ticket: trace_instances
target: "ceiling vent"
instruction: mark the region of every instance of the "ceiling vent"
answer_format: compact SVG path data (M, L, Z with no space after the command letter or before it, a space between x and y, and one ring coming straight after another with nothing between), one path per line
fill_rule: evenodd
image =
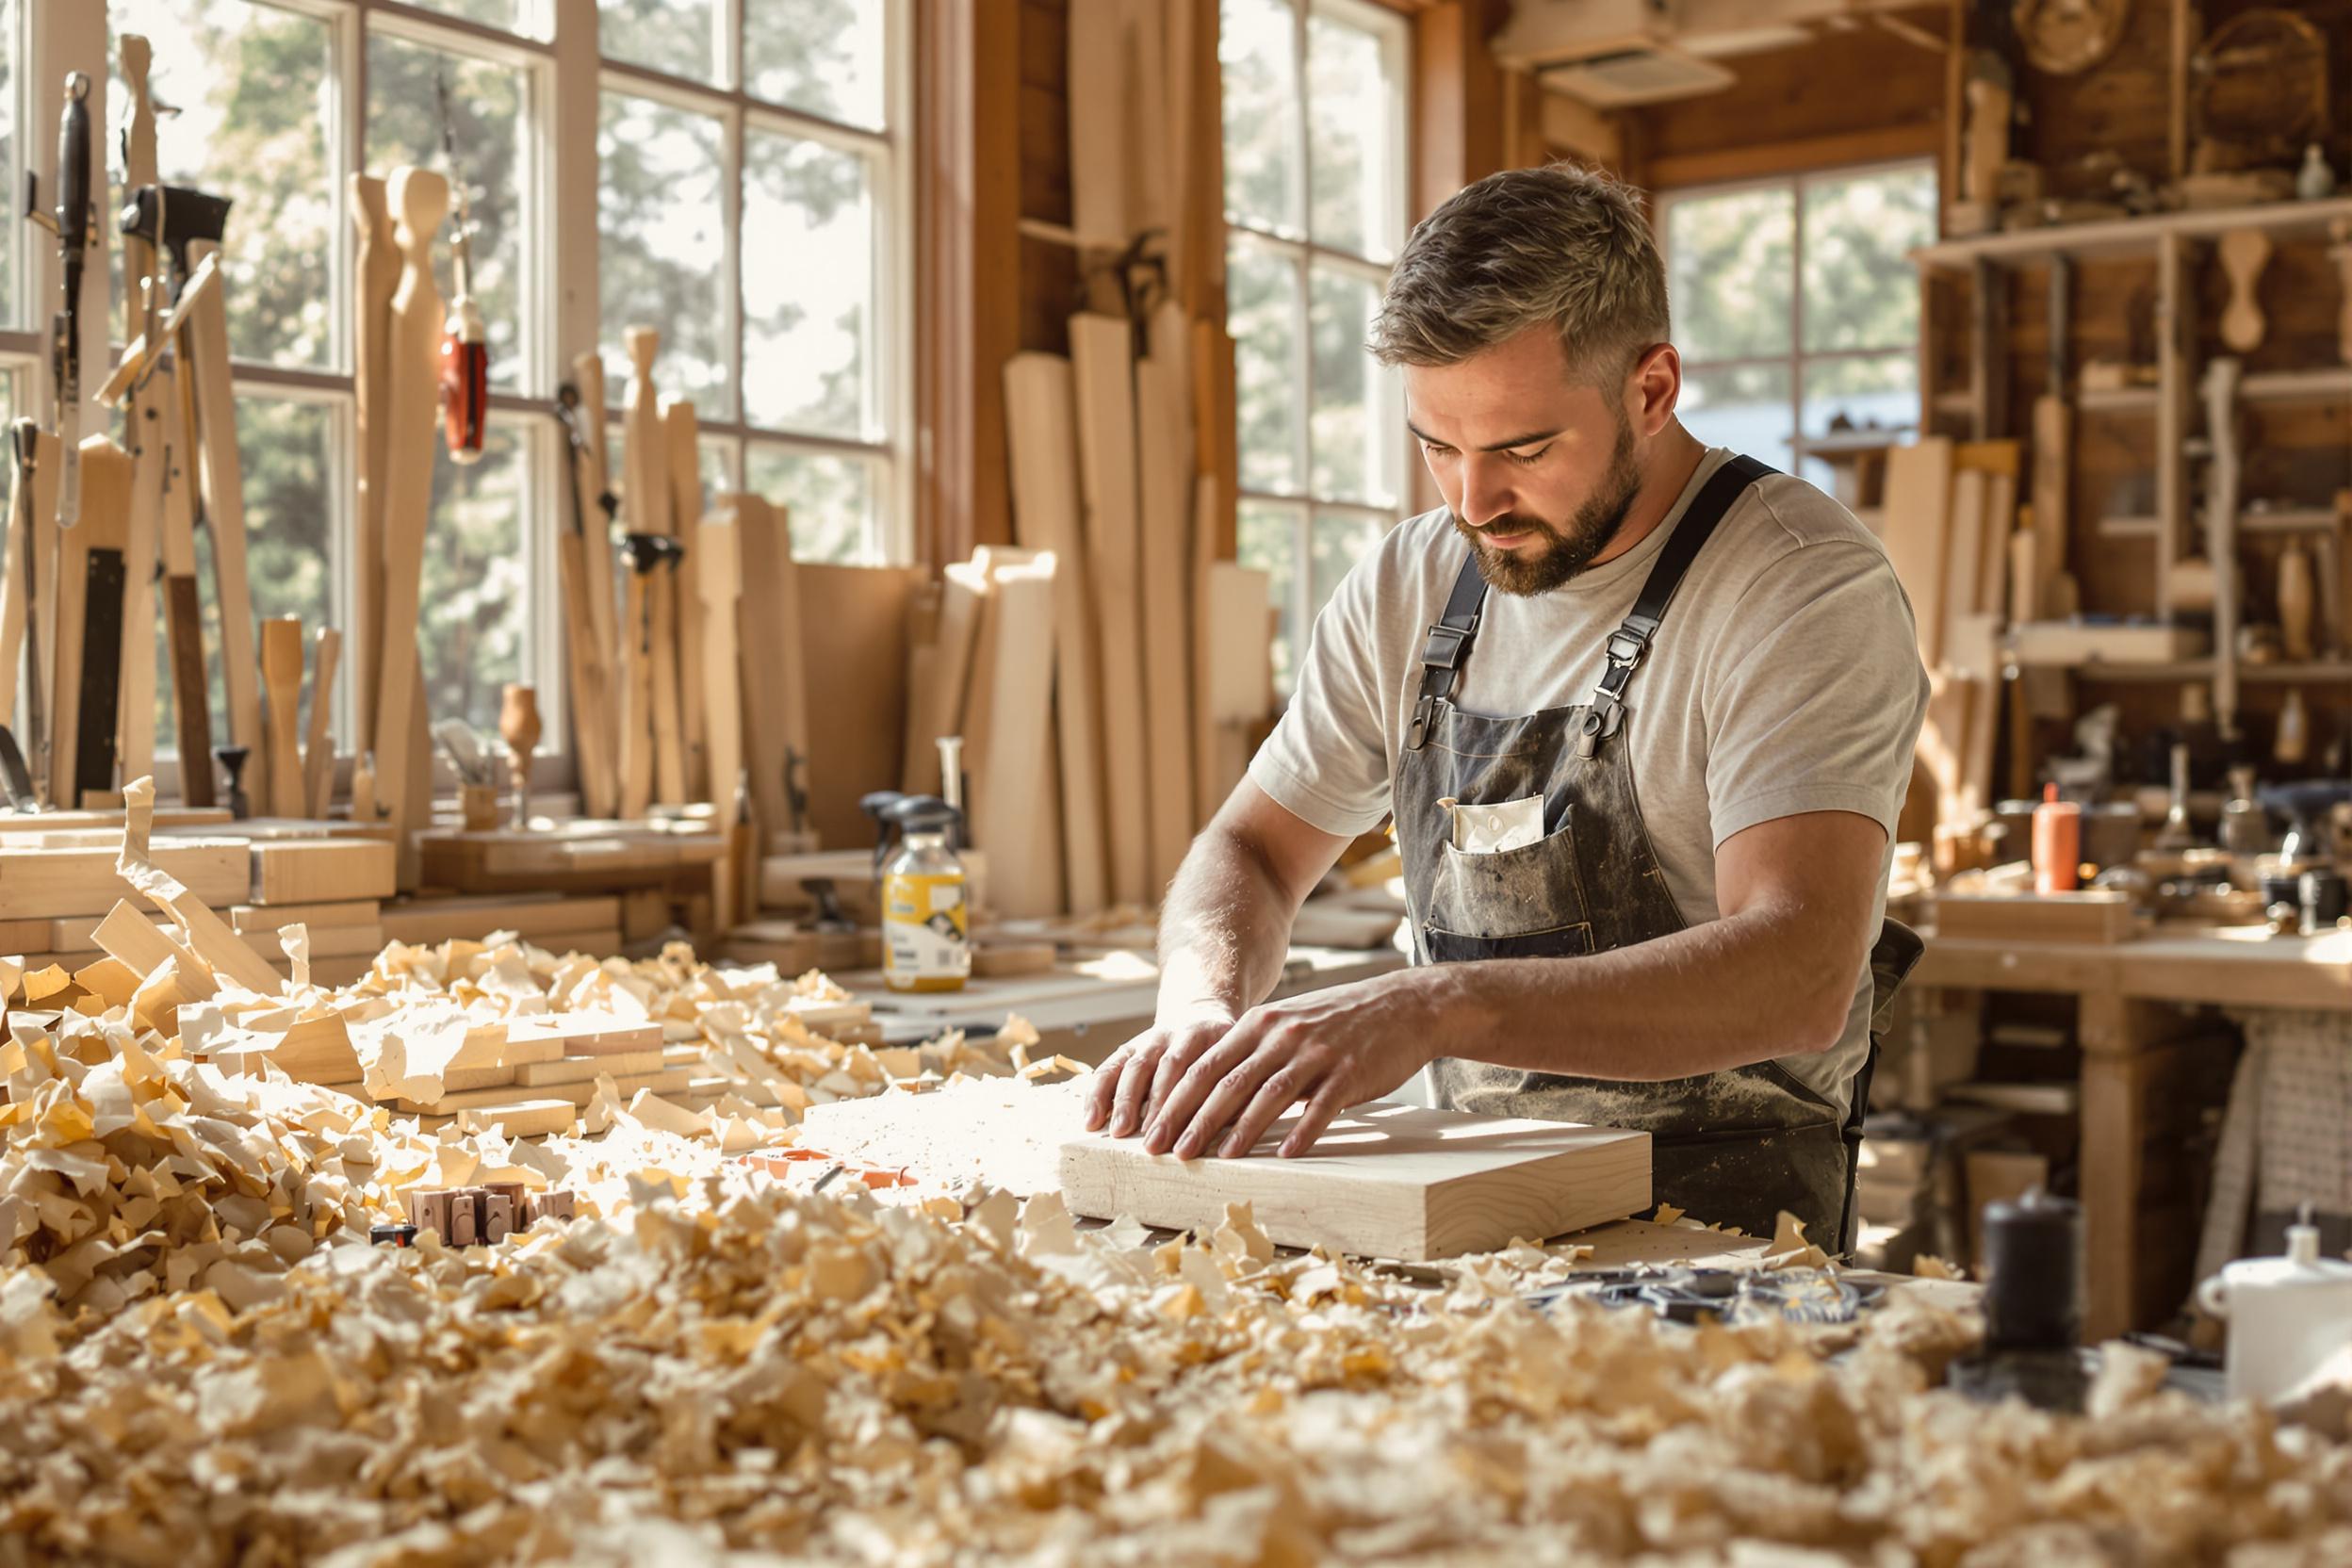
M1730 69L1680 49L1661 44L1644 44L1542 68L1538 77L1545 90L1567 93L1598 109L1617 109L1682 99L1720 90L1734 84L1736 76Z

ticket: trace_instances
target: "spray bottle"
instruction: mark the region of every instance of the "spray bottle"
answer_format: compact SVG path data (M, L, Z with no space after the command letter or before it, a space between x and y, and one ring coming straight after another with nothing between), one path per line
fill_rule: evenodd
M951 845L950 835L961 826L961 812L934 795L913 795L892 801L878 812L884 822L899 828L900 844L881 869L881 907L885 981L891 990L928 992L962 990L971 972L966 872Z

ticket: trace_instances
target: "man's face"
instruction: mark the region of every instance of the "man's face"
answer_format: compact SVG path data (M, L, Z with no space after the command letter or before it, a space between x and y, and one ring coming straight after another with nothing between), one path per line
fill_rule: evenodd
M1456 365L1404 368L1409 421L1459 531L1469 541L1487 583L1501 592L1534 596L1560 587L1593 563L1615 538L1641 490L1636 431L1627 411L1627 385L1597 386L1590 376L1573 373L1559 335L1547 326L1537 326Z

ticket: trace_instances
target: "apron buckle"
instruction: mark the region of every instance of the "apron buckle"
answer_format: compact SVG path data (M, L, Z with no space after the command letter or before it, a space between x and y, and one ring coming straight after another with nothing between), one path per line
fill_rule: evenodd
M1426 742L1428 727L1434 715L1436 698L1425 693L1418 700L1406 740L1406 750L1416 751L1422 749Z
M1606 691L1597 691L1577 725L1577 757L1588 761L1595 756L1601 743L1618 731L1624 711L1623 705Z

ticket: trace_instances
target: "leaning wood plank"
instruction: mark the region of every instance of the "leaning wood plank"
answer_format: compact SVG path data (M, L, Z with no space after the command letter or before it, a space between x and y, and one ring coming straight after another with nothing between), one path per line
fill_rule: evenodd
M999 913L1013 919L1043 917L1062 912L1060 837L1050 797L1055 787L1051 720L1054 557L1041 552L1026 563L993 566L990 571L996 605L988 728L982 775L975 779L972 802L973 840L998 868L992 896Z
M251 902L257 905L296 905L351 899L387 898L397 890L397 856L394 844L380 840L350 838L256 843L253 846Z
M1119 903L1152 903L1144 707L1146 700L1140 624L1134 364L1129 324L1122 318L1083 312L1070 321L1087 551L1101 645L1103 763L1111 896Z
M302 624L299 617L287 616L266 619L261 626L260 652L264 688L268 700L263 761L275 814L297 818L308 812L299 748L301 687L303 663Z
M376 697L380 689L384 584L384 504L388 482L386 441L392 425L389 382L392 304L400 281L400 260L385 185L381 178L356 173L350 178L351 209L356 236L356 330L353 335L357 379L359 502L354 536L354 590L351 620L355 658L356 733L372 743Z
M1272 1153L1298 1113L1281 1118L1250 1153L1238 1159L1204 1158L1189 1162L1144 1153L1139 1140L1088 1135L1062 1145L1060 1175L1065 1201L1075 1214L1106 1217L1132 1216L1146 1224L1184 1230L1220 1223L1228 1203L1250 1202L1259 1224L1276 1243L1413 1262L1499 1249L1517 1237L1539 1240L1635 1214L1651 1203L1650 1139L1647 1133L1472 1115L1377 1102L1338 1118L1308 1154L1288 1160Z
M1202 646L1200 707L1209 759L1200 773L1206 789L1199 809L1212 816L1238 782L1246 768L1250 733L1265 718L1272 704L1271 645L1267 630L1271 596L1270 574L1229 561L1214 561L1206 564L1201 580L1197 632Z
M36 531L32 519L44 514L37 506L37 493L41 484L41 472L55 451L55 439L39 433L29 419L10 428L6 458L11 468L10 500L5 542L0 542L0 725L16 726L15 704L31 605L26 593L26 556L36 536L55 531ZM17 464L13 439L18 427L31 433L36 445L34 481L26 484ZM27 764L38 764L27 749ZM29 738L19 735L20 744L25 744Z
M1155 342L1154 352L1136 366L1140 543L1146 709L1147 800L1152 888L1163 888L1171 880L1190 842L1196 819L1193 801L1190 536L1194 499L1189 463L1188 380Z
M1939 665L1943 625L1943 585L1952 490L1952 447L1947 438L1930 436L1911 445L1893 448L1887 455L1884 539L1900 582L1911 601L1922 661L1932 671Z
M743 586L738 613L739 646L743 667L754 677L744 684L745 730L743 756L752 776L754 804L762 828L770 834L792 826L786 789L787 752L809 756L808 698L802 634L802 608L798 570L793 562L786 512L755 494L737 494L734 506Z
M153 774L159 608L156 585L168 473L172 458L166 445L162 402L168 400L171 384L149 380L135 394L125 414L125 435L131 446L133 467L124 545L124 603L119 657L117 760L121 779ZM125 236L127 276L141 277L131 247L144 247L144 241ZM130 40L123 40L126 61Z
M1095 913L1108 903L1107 848L1101 749L1101 706L1097 667L1099 648L1090 608L1077 475L1074 392L1070 363L1061 356L1026 352L1007 361L1005 378L1016 539L1022 547L1054 553L1054 696L1061 789L1063 858L1070 912Z
M387 480L383 514L384 579L379 695L374 728L378 808L391 821L403 846L427 821L430 802L414 798L413 760L424 696L417 683L422 558L431 505L441 304L432 268L432 243L449 203L447 181L430 171L402 167L392 175L389 200L400 215L398 237L404 259L387 344L388 424L385 439Z
M721 835L731 835L740 821L737 784L743 766L742 701L737 638L738 603L741 588L741 563L736 524L730 512L712 514L699 523L695 557L691 559L702 646L696 668L705 681L706 764L716 823ZM721 929L732 926L742 915L745 889L739 887L733 857L721 857L713 869L714 915Z
M1962 619L1975 613L1981 587L1979 580L1984 555L1983 535L1988 522L1989 476L1981 471L1963 468L1953 472L1943 575L1943 626L1941 645L1949 658Z
M126 809L121 851L117 862L117 874L180 923L188 944L217 975L265 996L278 995L283 988L279 975L177 878L156 864L149 844L154 795L153 780L143 777L123 787Z
M211 544L228 727L231 743L247 746L257 757L262 742L254 621L246 560L246 522L223 289L214 289L192 309L182 329L181 343L198 417L194 445L198 456L199 486ZM253 811L266 815L277 808L252 767L246 773ZM191 249L191 261L203 258Z
M654 734L655 684L653 648L660 630L653 610L660 595L655 580L629 564L626 568L625 611L619 629L623 662L620 698L621 814L625 819L644 816L657 790L657 760ZM632 372L625 394L623 473L621 523L624 534L662 532L656 518L667 509L666 487L661 482L659 466L663 451L658 400L651 380L652 364L659 348L659 333L651 327L630 327L623 335Z
M1081 246L1122 250L1133 237L1128 205L1136 196L1128 180L1126 127L1130 120L1121 91L1126 74L1128 20L1119 0L1106 0L1070 8L1068 22L1068 67L1070 165L1070 173L1072 225Z
M937 742L941 736L959 735L966 741L965 767L968 771L977 760L971 754L974 740L970 700L979 636L989 595L985 575L967 563L951 564L942 570L938 633L929 678L925 717L920 727L922 756L908 758L908 774L918 783L917 792L941 792L940 760Z
M679 687L678 721L683 769L680 800L716 800L708 763L707 693L703 673L702 602L696 586L702 514L697 416L694 401L679 399L669 401L663 415L663 435L667 448L665 472L670 493L669 514L672 531L686 552L678 571L670 574Z
M169 470L165 482L159 546L165 632L171 677L175 740L181 759L212 757L210 701L194 540L193 482L196 469L189 435L189 383L168 365L157 369L151 384L163 422L162 435ZM215 799L212 766L208 760L199 767L181 766L181 797L189 808L211 808Z
M113 785L110 767L104 777L80 778L77 764L85 718L102 718L107 702L119 704L120 678L102 695L96 710L85 710L83 671L93 652L121 651L120 603L102 607L90 601L90 569L97 551L111 551L119 564L127 545L132 476L130 459L108 436L95 433L78 445L83 470L83 517L77 527L60 531L57 568L57 637L51 713L52 800L61 804L78 803L83 789L110 791ZM103 637L107 624L114 625L109 650L93 649L93 629ZM122 716L118 705L114 722L118 735Z

